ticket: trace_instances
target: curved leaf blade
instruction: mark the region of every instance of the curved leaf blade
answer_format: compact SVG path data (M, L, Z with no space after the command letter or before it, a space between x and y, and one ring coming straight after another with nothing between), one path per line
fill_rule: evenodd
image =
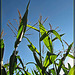
M73 41L69 46L67 51L63 58L59 61L58 70L57 71L57 75L59 75L59 73L61 69L63 62L66 58L70 51L73 44Z
M35 51L40 55L39 51L37 49L31 42L27 37L25 37L30 44L29 46L28 44L29 49L33 52Z
M73 55L69 54L68 53L68 57L73 58L71 59L75 59L75 57Z
M10 56L9 69L10 75L13 75L14 73L14 71L17 66L17 59L15 53L15 51L12 52L14 53ZM16 55L18 52L19 51L16 51Z
M54 53L47 52L46 57L44 63L43 67L44 66L46 68L53 63L54 63L55 59L56 59L57 55L53 54Z
M71 67L71 66L68 62L68 67L70 71Z
M49 35L46 34L48 33L42 24L41 24L41 22L39 21L40 33L41 33L41 37L40 37L41 40L40 41L42 41L43 40L43 42L44 42L45 46L49 49L50 52L53 53L53 47L52 47L52 42L50 38ZM46 36L46 37L45 36ZM45 38L44 38L45 37Z
M31 28L39 32L40 32L38 29L32 26L27 24L27 27Z
M75 66L73 66L69 72L68 75L74 75L75 73Z
M52 38L52 42L58 39L56 36L53 40ZM59 36L61 37L66 33L62 34Z
M22 19L19 27L18 30L17 39L16 37L15 46L14 45L15 49L19 46L18 45L21 41L25 33L27 25L27 19L28 13L28 9L30 1L31 0L29 0L26 10L26 11Z

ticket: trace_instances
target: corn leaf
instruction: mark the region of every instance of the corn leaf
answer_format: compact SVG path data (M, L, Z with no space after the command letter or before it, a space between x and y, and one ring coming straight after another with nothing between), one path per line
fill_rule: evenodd
M34 70L30 70L32 71L32 75L35 75L33 71Z
M73 55L69 54L68 53L68 57L73 58L71 59L75 59L75 57Z
M25 70L25 75L31 75L31 73L30 73L26 71Z
M30 1L29 1L27 6L26 11L21 21L20 25L18 29L18 32L17 37L15 43L15 47L14 45L15 49L16 49L18 45L21 41L25 33L27 25L27 19L28 13L28 9Z
M26 64L26 65L30 64L34 64L39 72L42 74L42 69L39 68L41 67L37 66L39 65L33 62L29 62L27 63Z
M41 70L42 68L42 64L38 58L35 52L33 52L34 57L37 64L40 68Z
M56 36L53 40L52 38L52 42L58 39ZM66 33L62 34L59 36L61 37Z
M4 64L4 66L6 69L9 65L9 62L8 64Z
M71 66L68 62L68 68L70 71L71 67Z
M46 55L45 62L44 60L44 65L42 65L46 68L53 63L54 63L55 59L56 59L57 55L53 54L48 51Z
M48 31L47 31L41 36L40 41L42 41L45 37L49 35L49 33L53 33L61 42L61 38L59 34L54 30L50 30Z
M21 56L16 56L16 57L20 62L23 68L23 71L26 73L24 64L23 63L20 57Z
M47 31L41 36L40 41L41 41L47 37L50 33L53 33L56 37L57 38L61 41L62 45L63 46L62 40L61 40L61 36L54 30L50 30L48 31Z
M69 69L65 67L64 63L62 66L62 68L63 70L66 75L68 74L68 71Z
M35 75L39 75L38 72L37 72L34 70Z
M0 39L0 46L1 54L1 58L0 62L3 61L4 49L4 40L2 39ZM2 64L1 63L1 65L2 65Z
M57 73L57 75L59 75L59 73L61 69L63 62L66 58L70 51L73 44L72 42L68 48L67 52L66 53L59 62Z
M55 69L54 68L52 69L51 70L52 75L56 75Z
M68 74L69 75L75 75L75 66L73 66L70 70Z
M9 69L10 75L13 75L14 73L14 71L17 66L17 59L15 53L15 51L12 52L14 53L10 56ZM18 52L19 51L16 51L16 55Z
M40 74L42 75L42 69L39 69L41 68L37 65L35 65Z
M41 33L41 37L40 38L41 40L40 41L42 41L42 39L46 47L49 49L50 52L53 53L53 47L52 47L52 42L50 38L49 35L47 35L47 32L43 25L40 23L40 21L39 21L40 33ZM46 36L46 37L45 36ZM45 38L44 37L45 37ZM44 39L43 39L44 38Z
M27 27L31 28L39 32L40 31L36 28L32 26L27 24Z
M31 45L28 45L29 48L32 52L35 51L40 55L39 51L37 49L31 42L27 37L25 37L30 44Z

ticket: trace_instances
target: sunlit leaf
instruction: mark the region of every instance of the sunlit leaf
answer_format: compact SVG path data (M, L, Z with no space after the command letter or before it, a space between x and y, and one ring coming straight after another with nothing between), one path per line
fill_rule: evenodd
M54 62L56 58L58 56L49 52L48 51L45 58L44 65L42 65L46 68L53 63L54 63Z
M32 26L27 24L27 27L31 28L39 32L40 31L36 28Z
M37 65L35 65L40 74L42 75L42 69Z
M30 44L31 45L28 45L29 48L32 52L35 51L40 55L38 50L37 49L31 42L27 37L25 37L28 41Z
M26 71L25 70L25 75L31 75L31 73L30 73Z
M20 25L18 29L18 32L17 37L15 43L15 47L14 45L15 49L16 49L18 45L21 41L25 33L27 25L27 19L28 13L28 9L30 1L29 1L27 6L26 11L20 23Z
M68 53L68 57L73 58L71 59L75 59L75 57L73 55L69 54Z
M53 40L52 38L52 42L58 39L56 36ZM59 36L61 37L66 33L62 34Z
M60 61L59 62L57 73L57 75L59 75L59 73L61 69L63 62L66 58L70 51L73 44L72 42L69 46L67 51L65 55L64 53L64 55Z
M70 70L68 74L69 75L75 75L75 66L73 66Z
M8 64L4 64L4 66L5 68L9 66L9 62Z
M42 41L42 39L46 47L49 49L50 52L53 53L53 47L52 47L52 42L50 38L49 35L47 35L47 32L43 25L40 23L40 21L39 21L40 33L41 33L40 41ZM46 36L46 37L45 36ZM45 38L44 37L45 37Z

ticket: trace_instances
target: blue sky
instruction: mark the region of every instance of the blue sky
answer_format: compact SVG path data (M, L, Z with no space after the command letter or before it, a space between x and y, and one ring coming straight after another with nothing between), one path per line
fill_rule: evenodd
M73 0L31 0L29 7L28 18L28 25L31 21L31 25L34 25L38 20L40 15L42 15L42 18L43 20L48 17L48 19L44 24L45 28L48 30L50 29L49 24L49 22L52 26L54 30L58 25L60 27L57 30L57 31L61 29L61 32L60 30L59 34L63 33L67 33L61 38L63 39L69 44L71 44L73 41ZM14 35L7 25L9 19L11 23L17 28L18 28L17 23L12 19L16 19L18 22L19 24L19 15L17 9L18 8L22 16L23 16L26 9L26 6L29 0L2 0L2 30L4 27L4 33L6 33L6 35L4 37L5 48L4 57L4 63L6 63L12 53L14 49L14 45L16 38L15 36L14 38ZM32 53L27 46L28 43L26 39L23 39L18 48L19 53L18 53L21 57L23 61L24 58L24 63L27 63L29 61L34 61L34 59ZM38 50L39 50L38 37L38 33L35 31L31 29L27 32L25 33L29 34L28 33L33 35L29 35L27 36ZM55 50L62 49L61 47L61 43L58 41L56 41L55 43L54 41L54 45L55 47L53 48L57 49ZM17 32L13 29L15 28L11 28L15 31L15 33ZM38 26L34 26L37 28L38 28ZM65 47L66 48L67 48L66 44ZM10 26L12 27L11 24ZM59 42L59 45L58 43Z

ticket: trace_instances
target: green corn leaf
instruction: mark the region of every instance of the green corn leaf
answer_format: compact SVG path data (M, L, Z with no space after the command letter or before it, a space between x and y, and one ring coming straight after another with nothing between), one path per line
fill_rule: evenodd
M63 70L66 75L68 74L68 70L63 63L62 68Z
M38 72L37 73L34 69L35 75L39 75Z
M40 32L41 33L40 42L42 39L44 43L47 48L48 48L51 53L53 53L52 41L51 40L49 36L48 34L47 36L47 32L43 25L40 23L40 20L39 22ZM43 38L44 36L45 38ZM45 37L45 36L46 36L47 37Z
M37 49L31 42L27 37L25 37L30 44L31 45L28 45L29 48L32 52L35 51L40 55L39 51Z
M23 68L23 70L25 73L25 75L31 75L29 72L25 71L25 67L20 57L21 56L17 56L17 57L19 60Z
M58 38L61 42L63 47L63 41L62 43L61 36L54 30L50 30L48 31L47 31L41 36L40 41L41 41L47 37L50 33L52 33L57 37L54 39Z
M1 54L1 58L0 62L3 61L4 49L4 40L2 39L0 39L0 46ZM2 65L2 64L1 63L1 65Z
M14 71L17 66L17 59L15 53L15 51L12 52L14 53L10 56L9 69L10 75L13 75L14 73ZM16 55L18 52L19 51L16 51Z
M8 64L4 64L4 66L6 69L9 65L9 62Z
M32 26L27 24L27 27L31 28L39 32L40 32L38 29Z
M59 34L54 30L49 30L48 33L53 33L61 42L61 38Z
M41 70L42 68L42 64L38 58L35 52L33 52L33 55L37 64L40 68Z
M32 71L32 75L35 75L33 71L34 70L30 70Z
M16 56L16 57L20 62L21 66L22 65L24 73L25 71L25 67L20 57L21 56Z
M42 69L39 68L41 67L37 66L39 65L33 62L29 62L27 63L26 64L26 65L30 64L34 64L35 65L37 69L41 74L42 75Z
M68 57L73 58L71 59L75 59L75 57L73 55L69 54L68 53Z
M16 49L18 45L21 41L25 33L27 25L27 19L28 13L28 9L30 1L29 2L27 6L26 11L21 21L20 25L18 29L18 32L17 37L15 43L15 47L14 45L15 49Z
M7 75L9 75L9 62L8 64L4 64L4 68L6 69Z
M70 51L73 44L72 42L68 48L67 52L66 53L59 62L57 73L57 75L59 75L59 73L61 69L63 62L66 58Z
M22 75L26 75L24 74L23 73L19 68L18 71L16 75L19 75L21 73Z
M32 44L28 45L28 46L32 52L35 51L38 53L39 53L39 52L33 44Z
M56 59L57 55L53 54L48 51L46 55L45 62L44 60L44 65L42 65L46 68L53 63L54 63L55 59Z
M22 19L22 20L24 27L24 33L25 33L27 25L27 22L28 10L30 2L30 0L29 0L26 10L26 11Z
M70 71L71 67L71 66L68 62L68 68Z
M25 70L25 75L31 75L31 73L30 73L26 71Z
M47 35L48 37L48 32L46 32L40 37L40 41L42 41Z
M52 69L51 70L52 75L56 75L55 69L54 68Z
M69 75L75 75L75 66L73 66L70 70L68 74Z
M16 49L18 45L21 41L23 36L23 33L24 29L22 24L18 32L16 41L15 42L15 47L14 45L15 49Z
M35 65L40 74L42 75L42 69L39 69L41 68L37 65Z
M53 40L52 38L52 42L58 39L56 36ZM62 34L59 36L61 37L66 33Z
M48 31L47 31L41 36L40 41L42 41L45 37L49 35L49 33L53 33L61 42L61 38L59 34L54 30L50 30Z

